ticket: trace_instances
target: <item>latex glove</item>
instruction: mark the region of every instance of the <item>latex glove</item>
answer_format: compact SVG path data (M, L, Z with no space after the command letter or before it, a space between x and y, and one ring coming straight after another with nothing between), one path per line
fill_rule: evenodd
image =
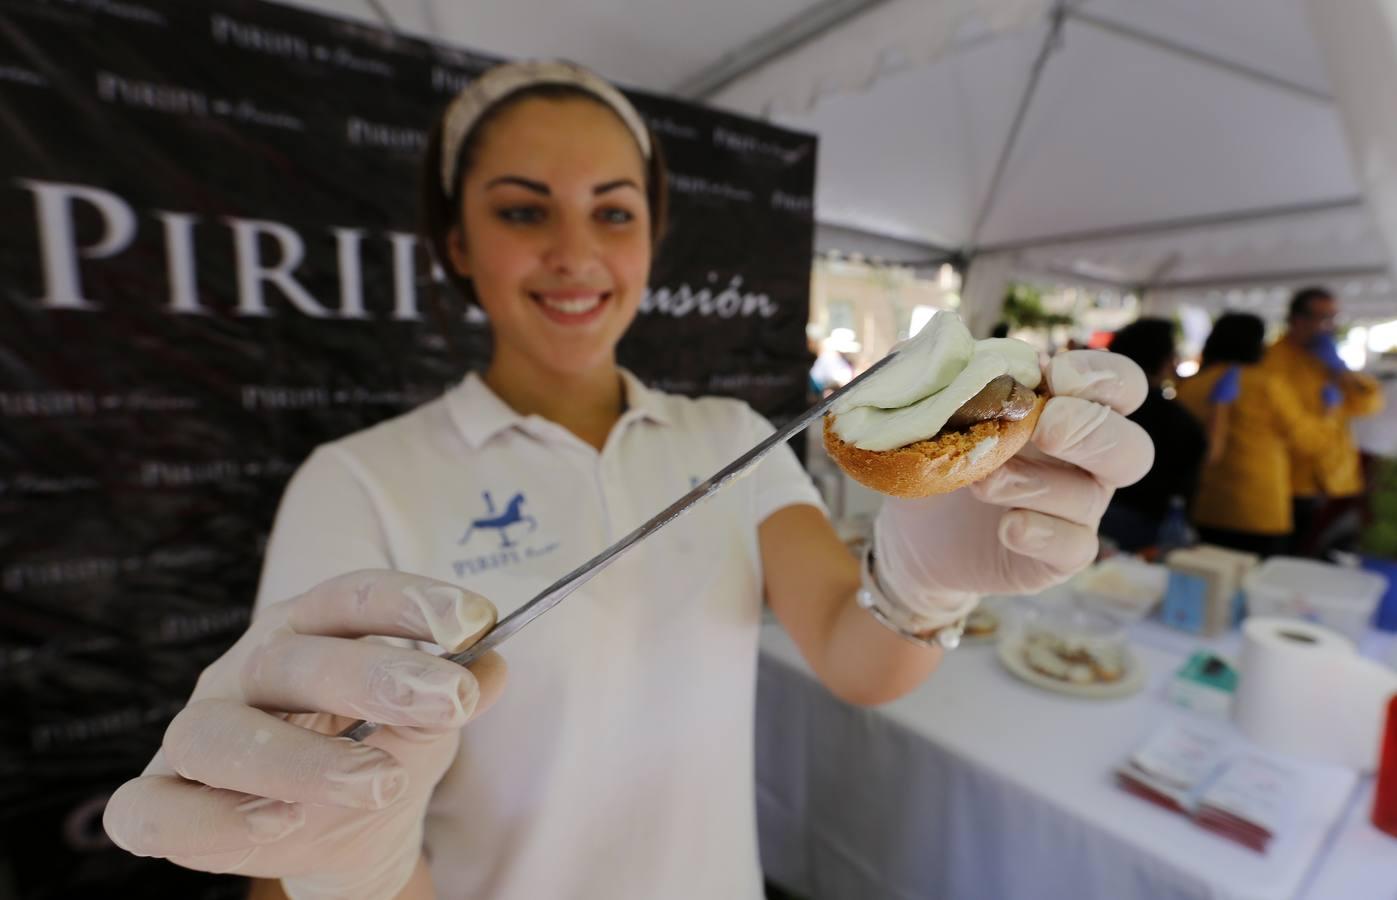
M984 480L952 494L914 500L886 497L875 522L875 573L881 587L924 628L947 624L969 611L980 594L1031 594L1063 581L1095 560L1098 548L1097 527L1115 488L1137 482L1153 465L1154 447L1144 430L1123 416L1142 404L1148 387L1141 368L1122 355L1097 351L1072 351L1053 358L1045 373L1052 392L1028 446Z
M1240 394L1241 384L1241 366L1229 366L1210 391L1208 399L1211 403L1219 405L1229 405L1236 402Z
M1339 354L1337 344L1333 336L1326 334L1317 335L1310 343L1308 348L1332 373L1345 373L1350 370Z
M432 791L457 753L460 728L498 694L503 684L503 662L489 653L468 670L424 651L354 638L380 634L435 643L452 650L469 646L495 622L495 608L484 598L432 579L385 571L363 571L335 578L298 597L266 609L232 647L202 673L188 704L168 726L161 749L141 776L122 785L110 799L103 818L107 833L117 845L137 855L162 857L186 868L280 879L291 898L391 898L410 878L421 853L424 814ZM333 736L359 717L385 725L362 744Z
M1343 401L1344 397L1342 389L1339 386L1332 383L1325 383L1321 389L1321 400L1325 410L1331 410L1340 405Z

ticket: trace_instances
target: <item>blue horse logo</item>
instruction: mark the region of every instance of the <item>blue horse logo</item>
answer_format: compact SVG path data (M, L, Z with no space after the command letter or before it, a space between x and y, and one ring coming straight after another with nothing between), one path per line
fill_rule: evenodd
M458 541L458 545L463 545L468 542L476 530L496 530L501 540L501 550L515 546L516 542L510 539L510 529L518 525L528 525L526 534L530 534L538 527L535 518L523 512L525 498L522 492L515 493L503 513L496 514L494 502L489 491L481 493L487 509L486 516L472 521L464 536Z

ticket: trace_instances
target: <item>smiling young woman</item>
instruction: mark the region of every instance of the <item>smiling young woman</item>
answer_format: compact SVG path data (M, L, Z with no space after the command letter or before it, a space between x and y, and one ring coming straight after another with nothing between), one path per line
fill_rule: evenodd
M529 97L501 112L481 136L461 182L460 220L447 233L448 262L457 274L472 281L477 298L490 320L496 346L484 380L508 405L525 414L537 413L568 428L598 448L621 413L621 385L615 349L637 312L648 275L652 250L644 162L635 140L613 112L591 99Z
M522 87L485 109L462 140L457 161L442 166L442 122L434 132L424 170L422 203L427 240L463 294L486 310L496 347L483 379L512 409L556 421L599 449L622 410L622 391L614 350L638 310L666 215L667 179L659 147L634 112L622 113L611 100L574 83L543 81ZM436 173L452 171L449 191Z
M887 501L876 525L877 571L849 556L794 455L782 446L752 472L635 549L509 643L510 687L483 722L473 722L502 692L504 663L495 653L462 670L427 651L469 646L496 621L773 432L771 426L742 402L654 392L616 364L616 346L636 315L665 217L665 173L657 143L630 102L594 74L567 63L514 63L488 70L453 99L433 133L423 178L423 227L436 258L466 300L484 309L495 341L488 367L417 410L317 448L288 485L268 544L253 626L202 678L145 774L116 791L103 820L118 845L194 868L275 879L295 898L475 897L479 898L761 898L753 797L753 720L761 605L769 605L824 685L850 703L881 703L911 690L934 669L947 642L927 636L958 627L983 592L1028 592L1061 580L1093 558L1097 522L1112 488L1149 468L1149 441L1119 414L1144 399L1144 377L1128 362L1107 354L1063 355L1047 373L1057 395L1045 405L1034 440L1039 455L1007 462L999 479L933 501ZM362 745L332 737L353 716L385 725Z

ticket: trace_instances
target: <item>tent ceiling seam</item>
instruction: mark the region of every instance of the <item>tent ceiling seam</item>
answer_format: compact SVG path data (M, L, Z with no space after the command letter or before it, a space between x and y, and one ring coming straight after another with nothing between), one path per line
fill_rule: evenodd
M864 14L888 0L821 0L737 47L678 83L670 92L681 98L697 101L710 99L724 88L781 57L806 45L843 24Z
M1058 44L1064 20L1068 10L1066 0L1058 0L1051 11L1048 31L1032 68L1009 131L999 154L991 180L975 220L965 252L965 256L973 256L983 227L993 209L1009 159L1015 147L1028 111L1049 57Z
M1041 247L1102 240L1123 240L1165 232L1237 224L1276 218L1281 218L1354 208L1363 205L1362 196L1351 196L1305 203L1232 211L1222 213L1113 226L1054 235L1048 235L988 245L978 250L985 253L1027 250Z
M1371 278L1390 276L1391 270L1387 265L1368 265L1330 268L1326 269L1284 270L1228 274L1170 281L1163 281L1146 285L1148 290L1173 290L1236 287L1244 285L1259 285L1268 283Z
M1035 264L1031 262L1018 262L1013 267L1016 272L1022 272L1030 274L1039 273L1080 283L1097 284L1127 292L1139 290L1141 286L1135 282L1098 275L1092 275L1078 272L1058 266Z
M400 36L400 31L396 23L379 0L366 0L366 3L370 8L377 18L381 21L385 28L395 36Z
M441 26L435 5L434 0L419 0L420 7L424 23L428 26L429 34L438 35L444 34Z
M1117 37L1149 45L1159 50L1179 56L1279 89L1327 104L1333 103L1333 99L1329 94L1298 82L1200 50L1155 34L1074 8L1067 11L1067 16L1075 22L1090 26Z

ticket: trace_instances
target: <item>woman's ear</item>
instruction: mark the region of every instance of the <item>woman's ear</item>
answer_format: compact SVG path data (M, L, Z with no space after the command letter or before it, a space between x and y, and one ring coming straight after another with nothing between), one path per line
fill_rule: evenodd
M460 227L456 226L451 228L447 235L446 242L446 247L451 265L458 275L464 278L471 278L470 271L469 258L466 246L464 233Z

